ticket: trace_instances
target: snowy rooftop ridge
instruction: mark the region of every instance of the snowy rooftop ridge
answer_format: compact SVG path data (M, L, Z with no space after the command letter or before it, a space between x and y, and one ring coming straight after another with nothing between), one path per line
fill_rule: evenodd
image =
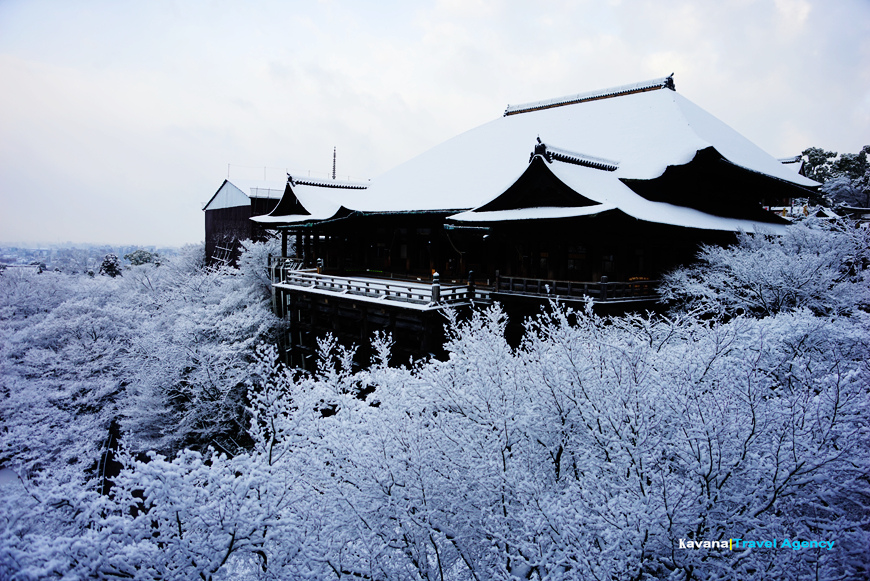
M504 113L505 116L583 102L602 99L629 94L667 88L675 91L675 86L672 74L666 77L594 91L517 105L508 105Z
M782 158L777 158L779 159L777 160L783 164L788 164L797 163L801 161L802 161L802 155L795 155L797 156Z
M365 182L348 181L324 179L305 177L294 177L288 173L288 179L292 186L299 185L304 185L320 187L347 189L355 189L359 190L368 188L370 184Z
M619 162L570 151L558 148L542 143L545 158L549 161L554 160L606 171L615 171L619 167ZM538 147L534 153L538 153Z

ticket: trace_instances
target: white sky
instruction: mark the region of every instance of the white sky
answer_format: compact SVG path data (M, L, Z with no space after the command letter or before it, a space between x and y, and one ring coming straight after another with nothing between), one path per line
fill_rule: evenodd
M569 1L405 0L248 1L0 0L0 241L80 242L179 245L204 239L203 205L227 177L259 178L284 179L285 169L324 178L331 170L333 145L338 149L338 178L371 178L453 136L502 115L505 106L675 74L676 90L779 158L797 154L810 145L854 153L870 140L870 0L577 0Z

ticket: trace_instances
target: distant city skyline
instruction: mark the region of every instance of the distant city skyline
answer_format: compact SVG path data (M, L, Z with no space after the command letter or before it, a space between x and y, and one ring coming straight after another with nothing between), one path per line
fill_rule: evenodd
M283 180L285 171L320 177L331 176L333 147L337 148L337 178L370 179L449 138L501 116L506 106L675 74L677 91L777 157L793 156L809 146L854 153L870 140L870 3L863 0L785 0L550 2L543 5L517 1L451 0L417 2L342 1L225 3L204 1L131 3L100 0L5 0L0 5L0 70L5 82L0 97L0 243L26 242L158 246L179 246L204 239L202 207L227 178Z

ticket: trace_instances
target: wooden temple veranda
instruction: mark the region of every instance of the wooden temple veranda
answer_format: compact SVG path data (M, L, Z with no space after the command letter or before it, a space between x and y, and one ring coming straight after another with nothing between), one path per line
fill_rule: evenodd
M588 297L605 313L655 306L657 280L665 272L693 260L700 244L728 244L738 231L782 233L788 222L763 208L773 199L813 197L819 184L805 178L675 92L673 77L507 108L504 116L452 139L390 171L368 184L289 177L282 197L270 214L251 218L258 226L278 232L282 241L281 255L270 257L275 312L288 320L288 361L295 367L313 369L317 338L331 332L343 343L359 345L364 359L373 332L383 330L393 333L396 360L438 354L443 347L444 309L466 310L499 301L516 325L552 300L580 305Z

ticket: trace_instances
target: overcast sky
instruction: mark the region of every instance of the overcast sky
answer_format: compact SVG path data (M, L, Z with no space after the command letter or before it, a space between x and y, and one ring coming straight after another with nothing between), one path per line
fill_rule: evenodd
M610 0L569 1L405 0L245 1L0 0L0 241L80 242L179 245L204 239L203 206L227 177L257 178L284 180L285 170L324 177L331 171L333 147L337 147L339 178L369 179L457 134L500 116L507 104L538 100L675 74L676 90L777 157L793 156L810 145L854 153L870 140L870 0Z

